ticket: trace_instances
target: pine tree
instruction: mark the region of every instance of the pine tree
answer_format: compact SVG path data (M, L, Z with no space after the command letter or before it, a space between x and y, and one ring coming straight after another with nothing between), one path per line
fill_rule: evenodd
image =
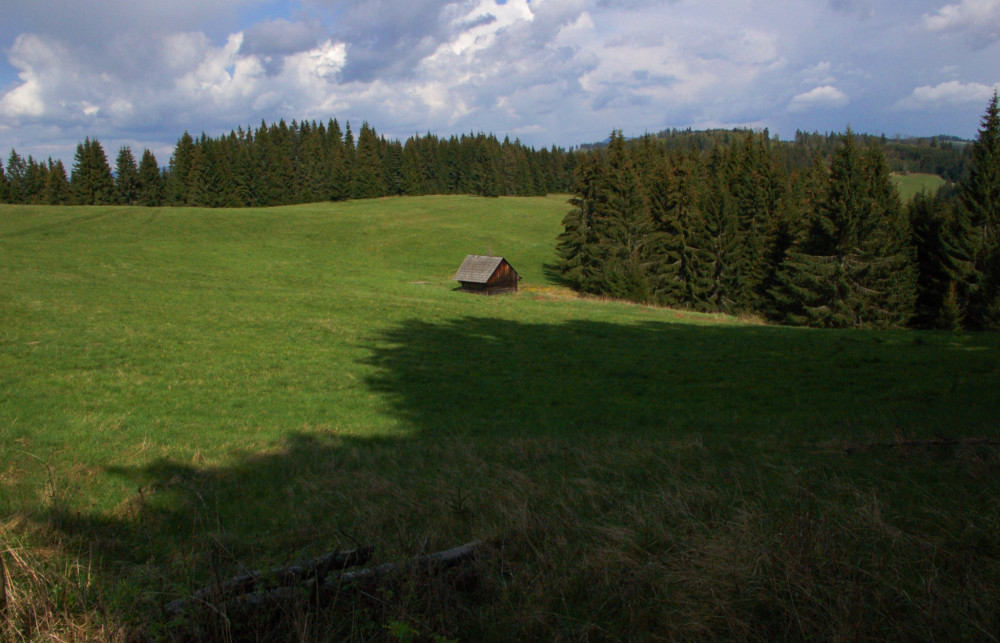
M403 147L403 151L402 170L404 178L404 193L408 195L418 195L423 194L423 181L424 169L422 166L422 158L420 152L420 144L415 137L409 137Z
M190 133L185 131L175 146L174 152L170 158L166 179L166 201L172 205L186 205L188 201L188 185L194 147L194 140Z
M495 138L480 135L472 144L474 148L474 157L470 173L473 192L479 196L494 197L501 197L502 187L499 165L500 150L499 145Z
M391 196L398 196L406 193L407 187L407 179L404 168L404 156L402 144L397 141L393 141L386 146L383 161L383 171L387 194Z
M154 154L148 149L144 149L138 168L138 195L137 200L140 205L149 206L162 206L165 201L165 188L162 174Z
M346 121L345 127L343 147L344 169L343 175L344 183L344 198L347 199L353 198L354 182L354 174L356 171L356 162L357 152L355 140L349 121Z
M774 291L776 300L785 311L786 321L827 327L896 326L905 324L912 313L915 277L908 227L881 148L873 147L863 154L849 129L834 154L823 194L810 212L805 237L795 249L790 249L782 268L781 288Z
M772 235L778 225L779 205L785 188L775 158L769 151L766 135L748 132L736 153L736 165L732 183L738 218L738 224L731 262L731 284L729 292L737 310L760 310L767 288L765 281L771 270L772 245L776 241Z
M327 129L328 147L330 159L330 192L329 199L336 201L350 198L350 184L349 171L342 130L337 120L333 118Z
M352 197L358 199L375 198L385 196L387 190L379 140L373 128L364 122L359 133L357 144L356 159L352 176Z
M117 203L125 205L132 205L137 202L139 178L136 162L131 150L128 146L122 146L116 160L116 171L114 183Z
M68 204L72 198L72 193L65 168L61 160L52 161L49 159L49 169L43 194L43 202L50 205L61 205Z
M109 205L114 203L114 182L108 162L102 146L96 139L92 140L87 137L85 141L77 146L71 180L71 188L73 192L75 202L82 205Z
M594 268L596 240L593 229L593 219L600 177L603 170L599 157L591 153L578 167L575 175L574 196L568 201L572 208L563 219L563 232L558 236L557 253L560 258L559 270L562 278L575 288L586 291L585 275L594 276Z
M48 176L48 166L43 162L36 162L30 154L26 162L26 169L24 187L24 198L27 203L44 203L44 191Z
M597 260L592 270L584 274L584 286L598 293L639 302L649 301L652 294L648 262L652 227L647 198L627 152L621 131L612 132L606 163L598 184L592 225L595 232Z
M964 280L965 317L970 328L1000 329L1000 109L998 93L995 92L981 121L981 127L972 148L967 174L961 183L959 191L966 221L959 223L957 227L967 230L968 238L964 244L971 253L969 270Z
M702 228L698 235L698 252L702 259L704 284L711 285L703 305L707 310L733 313L750 309L753 304L753 283L748 283L748 274L751 264L747 260L746 244L748 235L741 225L739 193L734 193L734 186L740 179L739 154L735 146L728 148L719 143L710 152L701 179L698 183Z
M21 203L26 203L26 192L25 185L27 169L26 161L12 148L6 166L7 190L7 196L8 202L16 204Z
M9 186L2 160L0 160L0 203L9 203Z
M703 182L705 169L698 152L676 154L660 162L652 172L648 189L651 217L651 233L649 237L649 249L651 282L654 300L662 304L705 310L716 310L723 305L719 277L722 267L719 260L721 229L715 220L709 222L705 213L721 203L714 199L709 200Z

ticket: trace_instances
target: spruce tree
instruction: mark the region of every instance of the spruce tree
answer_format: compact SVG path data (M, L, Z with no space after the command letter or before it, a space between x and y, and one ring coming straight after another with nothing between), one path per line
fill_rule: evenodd
M25 203L26 199L25 180L26 182L27 165L25 160L12 148L6 166L7 190L7 198L10 203Z
M78 144L74 159L74 164L71 180L71 185L75 202L82 205L106 205L113 204L115 200L114 189L114 182L108 162L102 146L96 139L91 140L88 136L83 143Z
M166 179L166 201L172 205L186 205L188 201L188 185L194 147L194 139L186 130L177 143L169 162Z
M750 309L753 302L753 283L747 283L751 265L747 260L745 244L747 240L746 228L741 228L740 195L735 186L741 179L741 167L739 150L734 145L728 148L719 142L710 152L700 182L699 199L703 229L698 244L706 271L704 276L705 282L714 284L703 304L707 309L733 313Z
M138 198L138 186L139 182L138 169L134 156L130 148L126 145L121 147L116 160L116 171L114 181L116 200L119 204L128 205L134 205Z
M147 148L143 152L138 169L138 204L146 206L162 206L165 201L165 188L162 174L154 154Z
M359 132L356 151L356 160L352 177L352 197L360 199L373 198L385 196L387 190L379 140L373 128L364 122Z
M968 235L965 245L971 253L969 269L963 283L966 321L971 328L984 329L1000 329L1000 107L998 103L998 92L994 93L986 112L982 118L980 130L972 147L967 173L960 185L959 193L964 211L962 215L967 221L958 223L957 227L966 230Z
M406 193L408 183L404 167L404 156L402 144L397 141L393 141L386 146L383 161L383 168L386 191L389 196L398 196Z
M874 147L862 153L852 132L848 129L832 159L825 187L818 193L809 213L805 236L794 249L790 249L782 268L781 287L772 291L788 322L827 327L898 326L906 323L912 313L915 277L908 225L881 149Z
M330 172L329 181L330 193L328 198L337 202L350 197L350 182L342 130L337 120L333 119L327 127L327 147L329 156Z
M402 168L404 179L404 193L408 195L418 195L423 194L423 181L424 169L422 166L422 158L420 152L420 145L418 141L415 137L409 137L403 147L403 153Z
M560 258L559 270L562 278L575 288L585 291L591 291L595 288L586 283L586 278L595 277L597 272L592 268L595 260L596 242L593 226L593 220L597 197L597 191L603 169L599 156L590 153L576 169L573 197L568 201L572 208L563 219L563 232L558 236L557 253Z
M0 203L9 203L9 186L2 160L0 160Z
M26 162L25 189L25 201L28 203L44 203L44 191L48 176L48 166L43 162L36 162L30 154Z
M72 195L70 186L65 168L61 160L52 161L49 159L49 169L43 195L43 202L50 205L60 205L67 204L72 200Z
M635 301L649 301L652 294L648 262L650 246L651 220L645 191L631 162L621 132L612 132L606 161L597 188L592 224L595 232L597 260L590 274L585 275L585 282L601 294Z
M721 229L714 220L710 225L706 218L707 195L704 183L705 167L697 151L676 154L656 169L649 186L650 204L653 233L651 237L652 282L656 302L704 310L716 310L721 304L719 249ZM717 205L719 201L714 201L709 207Z

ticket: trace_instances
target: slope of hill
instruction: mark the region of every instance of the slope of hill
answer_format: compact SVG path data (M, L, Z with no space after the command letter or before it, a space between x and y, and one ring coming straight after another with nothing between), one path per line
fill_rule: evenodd
M1000 505L993 481L1000 470L996 431L999 338L986 334L832 331L769 327L740 320L576 297L558 284L551 266L566 198L419 197L238 210L0 206L0 541L10 580L0 635L17 640L48 631L67 639L99 639L103 632L164 638L187 624L162 622L160 605L213 579L370 542L380 563L477 539L486 543L470 577L412 578L372 599L348 597L310 619L295 611L258 623L207 621L204 637L398 638L402 633L467 640L594 638L870 637L957 638L991 632L1000 618ZM458 292L450 278L466 254L491 252L506 256L525 279L517 296L482 297Z

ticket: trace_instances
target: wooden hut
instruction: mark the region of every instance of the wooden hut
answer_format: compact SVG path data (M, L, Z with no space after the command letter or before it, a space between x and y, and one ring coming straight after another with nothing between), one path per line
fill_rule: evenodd
M520 278L508 261L502 257L494 256L468 255L452 279L460 282L463 291L489 295L517 291Z

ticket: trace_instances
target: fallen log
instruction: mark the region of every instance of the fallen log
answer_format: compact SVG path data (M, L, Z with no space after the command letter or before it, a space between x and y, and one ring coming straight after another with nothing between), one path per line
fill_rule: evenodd
M214 604L221 603L236 597L254 592L262 588L278 589L313 580L323 581L331 571L345 569L365 564L370 560L374 547L368 546L344 552L331 552L296 565L255 572L234 577L220 583L207 586L193 593L190 597L177 599L166 604L164 608L168 615L175 616L191 604Z
M856 444L849 444L844 448L848 453L873 448L905 449L916 448L962 446L976 446L980 445L995 446L1000 446L1000 438L972 436L964 436L966 437L914 439L904 439Z
M298 585L278 587L268 591L243 594L219 605L228 614L252 611L268 605L281 605L306 595L318 603L322 603L342 592L351 590L357 587L375 585L390 578L414 571L429 574L433 574L455 566L473 558L481 544L478 540L457 547L417 557L406 561L387 563L374 567L337 574L332 574L320 579L310 579Z
M242 589L253 586L260 589L232 592L224 596L213 585L198 591L192 597L173 601L164 607L169 616L177 616L198 606L233 617L242 614L255 612L267 607L286 605L293 601L307 597L319 604L344 591L359 587L382 582L392 577L415 571L428 574L436 573L463 563L473 558L481 545L481 541L474 541L457 547L421 556L402 562L387 563L374 567L336 574L307 574L299 576L298 580L277 586L263 587L259 580L251 585L245 582L243 577L234 578L220 586ZM346 554L363 554L365 563L370 558L372 547L366 547ZM296 575L283 573L287 568L262 574L289 579Z

